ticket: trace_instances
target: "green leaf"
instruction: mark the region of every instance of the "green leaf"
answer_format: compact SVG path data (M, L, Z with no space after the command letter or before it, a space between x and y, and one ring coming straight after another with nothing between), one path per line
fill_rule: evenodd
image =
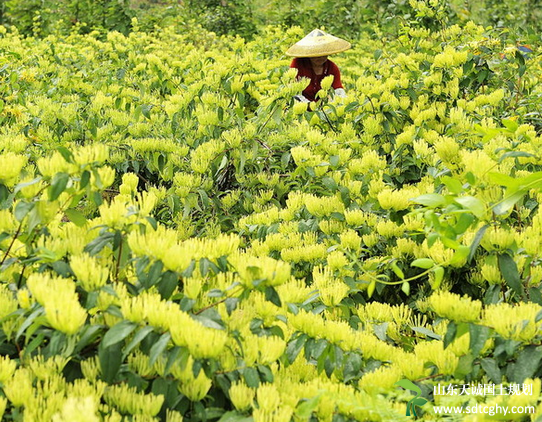
M435 266L435 264L433 260L429 258L421 258L414 260L411 264L411 266L420 268L425 269L429 269Z
M10 193L8 189L4 184L0 183L0 204L7 200L9 196L9 192Z
M437 290L440 286L444 277L445 271L444 267L438 266L433 269L434 277L434 279L431 287L432 287L433 290Z
M471 353L473 357L477 357L484 346L490 334L490 330L488 327L475 324L471 323L469 326L470 339L469 348Z
M448 324L446 333L443 340L443 346L445 350L454 340L455 340L457 332L457 326L455 322L451 320Z
M259 385L260 381L259 374L256 368L251 367L247 367L243 369L242 373L246 383L248 387L253 388L257 388Z
M110 384L114 382L120 368L122 362L121 343L119 342L114 344L109 347L104 347L101 342L98 348L98 355L100 364L101 372L102 377L104 381Z
M113 241L115 234L110 232L104 231L106 232L101 233L98 237L85 246L84 250L93 256L99 253L102 249Z
M516 294L521 295L523 291L520 279L520 275L516 264L512 257L508 253L498 255L498 260L499 268L504 279L506 283Z
M405 277L404 273L395 260L394 260L390 263L390 267L395 274L401 279L404 279Z
M408 296L410 295L410 286L409 282L405 281L404 281L401 286L401 290Z
M56 148L57 150L62 156L65 160L66 162L71 163L73 162L73 153L67 148L63 146L60 146Z
M475 254L478 247L479 246L484 235L489 226L489 225L486 224L478 230L476 234L470 247L469 255L468 256L467 261L470 263Z
M286 351L286 355L290 363L293 363L303 347L307 341L308 337L306 334L301 334L295 339L290 341L287 346Z
M28 316L21 325L18 330L15 337L16 342L25 331L34 321L37 318L44 314L44 309L43 307L39 307ZM44 323L47 320L43 320Z
M425 194L412 199L413 202L429 207L434 208L445 205L447 204L446 198L442 195L434 193L430 194Z
M278 293L273 286L267 286L265 289L265 298L268 302L269 301L278 307L282 307L282 303Z
M88 170L86 170L82 173L80 181L80 188L83 189L87 186L90 180L91 174Z
M58 173L53 176L49 190L49 201L55 201L65 189L68 183L69 179L69 174L65 173Z
M155 363L159 356L163 353L169 343L171 336L169 332L164 333L152 347L149 353L149 365L151 366Z
M411 329L414 331L427 336L428 337L439 340L441 340L441 336L428 329L424 327L416 326L411 326Z
M503 118L502 123L509 131L514 132L518 129L519 126L517 122L513 120L508 119L504 119Z
M446 186L451 193L456 194L460 194L463 190L463 186L460 180L453 178L449 176L442 176L442 181Z
M295 411L296 418L307 421L311 416L313 412L317 407L320 401L321 396L320 394L316 396L302 402L298 405Z
M331 166L335 168L336 167L338 166L340 161L340 157L338 155L334 155L329 157L329 162Z
M376 281L374 278L369 285L367 289L367 294L369 298L371 298L373 294L376 287Z
M35 204L36 203L29 203L21 201L16 204L14 211L14 215L17 221L21 222L28 213L34 208Z
M508 158L527 157L535 157L535 155L533 154L521 151L509 151L500 156L498 162L500 163L506 159Z
M66 210L65 213L69 220L75 224L76 226L80 227L84 226L87 222L87 221L86 217L80 212L72 208Z
M151 332L153 331L153 327L151 326L144 326L139 329L136 333L132 339L126 346L123 351L123 357L125 358L133 349L135 347Z
M498 185L506 187L513 187L517 185L517 179L507 175L493 172L489 172L491 173L488 173L488 177L491 182Z
M480 200L472 196L462 196L464 197L459 197L455 199L455 203L456 202L473 213L479 219L483 218L486 212L484 203Z
M361 355L357 353L353 352L348 354L345 360L343 367L343 377L345 383L360 376L363 363Z
M160 281L158 284L158 290L162 298L166 300L170 298L173 293L178 285L179 277L177 273L171 271L167 271L163 273Z
M453 255L449 265L454 266L458 264L463 264L467 259L470 253L470 246L460 245L456 250Z
M137 324L127 320L123 320L112 327L107 332L102 340L103 347L106 348L125 339L128 336L137 328Z
M334 179L330 177L324 177L322 180L322 184L328 189L332 192L336 192L336 191L338 188L338 186Z
M87 346L98 338L103 327L99 325L85 325L82 330L79 340L74 350L74 353L77 354Z
M481 367L486 373L493 383L498 384L502 383L502 374L499 366L493 358L485 358L480 360Z
M150 105L146 104L141 106L141 113L145 118L150 119L150 112L153 107L154 106Z
M518 383L523 383L526 378L533 378L538 369L539 366L542 359L542 347L531 345L524 348L518 355L517 361L512 365L507 372L507 374L511 382Z
M508 194L505 193L505 198L497 203L492 207L493 212L497 215L503 215L509 212L514 206L518 202L525 196L526 192L522 191L516 191L516 192Z

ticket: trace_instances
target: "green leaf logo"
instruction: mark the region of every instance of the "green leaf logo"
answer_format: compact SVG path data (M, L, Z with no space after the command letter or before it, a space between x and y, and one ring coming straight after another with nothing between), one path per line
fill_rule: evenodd
M428 402L428 400L422 397L418 397L421 395L421 389L416 385L409 380L403 379L393 384L399 386L407 390L415 392L416 396L407 403L406 416L411 416L411 412L416 418L417 416L415 408L417 406L422 406Z

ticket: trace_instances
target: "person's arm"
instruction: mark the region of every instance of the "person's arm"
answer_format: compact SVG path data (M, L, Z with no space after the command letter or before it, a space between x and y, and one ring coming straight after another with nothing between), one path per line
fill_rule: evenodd
M300 102L307 103L311 102L303 95L301 94L294 96L294 99Z

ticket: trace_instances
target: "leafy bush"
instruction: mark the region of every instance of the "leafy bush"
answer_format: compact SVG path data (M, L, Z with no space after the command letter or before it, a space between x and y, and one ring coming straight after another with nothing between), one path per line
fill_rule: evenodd
M539 106L538 80L541 73L536 50L529 53L472 23L433 30L417 23L401 26L399 37L384 47L371 37L338 58L349 98L337 99L324 89L313 112L291 100L303 87L280 53L303 34L302 28L268 28L251 42L190 28L181 32L170 27L155 34L137 31L26 38L0 26L0 389L0 406L5 420L288 421L294 419L335 421L402 420L412 396L395 385L406 378L435 404L534 405L540 418L541 332L541 201L540 135L530 108ZM455 396L433 394L434 385L491 383L530 389L533 395ZM428 405L419 409L425 419L446 420Z

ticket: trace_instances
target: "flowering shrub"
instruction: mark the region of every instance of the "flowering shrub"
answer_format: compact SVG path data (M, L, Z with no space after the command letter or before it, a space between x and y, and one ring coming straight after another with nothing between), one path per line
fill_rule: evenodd
M0 350L0 411L8 421L179 421L402 420L410 396L394 385L404 377L420 385L426 397L436 383L523 383L534 391L521 403L536 406L540 417L541 332L540 245L542 236L540 148L542 141L523 105L538 101L539 64L522 56L513 45L502 52L480 27L470 24L438 31L404 27L399 39L381 52L370 38L340 59L349 96L340 100L323 90L313 112L294 104L291 97L303 88L279 52L302 34L298 27L285 32L273 27L253 41L165 30L155 35L134 31L128 36L113 32L103 40L92 34L34 40L0 28ZM517 396L501 396L500 405L517 403ZM439 419L424 407L426 419Z

